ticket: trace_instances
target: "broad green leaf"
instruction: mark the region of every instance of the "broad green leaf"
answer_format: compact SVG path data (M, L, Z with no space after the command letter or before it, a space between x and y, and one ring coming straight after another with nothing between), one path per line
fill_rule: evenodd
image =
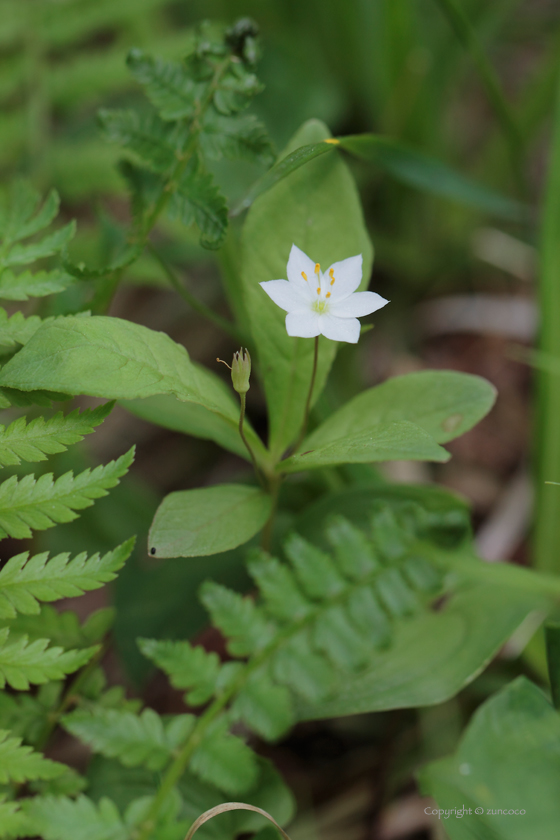
M338 410L305 439L301 446L301 452L340 443L349 438L367 433L372 434L378 424L396 424L406 421L420 427L438 443L445 443L461 435L486 415L494 403L496 390L487 380L477 376L449 371L424 371L390 379L381 385L366 390Z
M42 297L62 291L74 282L74 278L69 274L58 269L50 271L41 271L37 273L25 271L15 275L11 270L4 270L0 275L0 298L4 300L24 301L34 297Z
M44 758L41 754L34 752L30 746L22 745L21 738L10 737L10 733L4 730L0 730L0 783L5 784L9 782L21 783L35 779L47 779L62 775L65 771L65 765Z
M87 663L98 648L92 647L86 649L65 651L59 647L48 647L49 639L38 639L31 642L24 636L10 639L8 627L0 631L0 689L7 684L18 690L28 690L30 683L41 684L54 680L64 679L67 674L72 673Z
M334 262L358 254L364 257L362 288L366 288L369 282L372 260L372 249L364 223L360 202L354 182L345 164L338 156L330 155L313 161L290 175L256 200L245 221L242 243L242 279L249 326L257 348L270 417L270 445L275 456L279 457L297 435L302 424L305 403L311 375L314 340L288 337L285 326L285 312L271 301L258 284L262 281L285 278L290 249L294 243L325 268ZM305 144L322 141L329 136L328 129L318 121L310 121L304 125L290 142L286 154ZM337 344L321 337L315 398L320 394L337 349Z
M511 635L534 610L547 610L551 606L542 596L505 585L479 583L467 587L451 597L439 611L422 613L396 625L394 641L389 650L376 652L370 660L366 671L357 676L347 675L335 694L325 701L301 704L299 716L305 719L322 718L399 708L410 708L441 703L455 695L481 672Z
M347 463L361 463L394 460L410 460L447 461L450 456L448 452L436 443L430 435L416 424L405 421L375 423L366 431L349 433L329 443L319 444L303 443L304 452L294 455L278 464L277 471L286 473Z
M0 375L0 384L25 391L43 389L121 399L137 399L159 394L175 394L180 400L199 404L223 417L232 427L237 428L240 411L231 393L216 375L191 362L185 349L164 334L118 318L99 316L85 318L71 316L58 318L43 325L23 349L5 365Z
M487 701L475 713L454 755L427 765L419 774L423 792L435 798L438 808L449 809L463 806L472 810L459 819L451 817L445 821L445 828L451 840L470 840L475 837L490 840L556 840L560 818L560 801L557 794L560 781L560 718L540 689L524 677L519 677Z
M199 438L212 440L224 448L250 462L250 457L237 428L221 416L212 412L199 404L182 402L173 395L158 395L140 400L128 400L123 402L121 406L136 416L159 426ZM244 423L244 432L256 454L264 454L264 446L246 419Z
M179 491L169 494L163 501L157 511L150 531L148 543L150 553L160 558L191 557L214 554L232 549L246 542L265 525L272 507L271 497L255 487L229 484L194 490Z
M377 166L402 183L432 194L453 200L481 211L509 220L523 220L529 216L530 208L491 189L455 171L438 160L400 142L390 138L368 134L339 137L340 147L359 158Z

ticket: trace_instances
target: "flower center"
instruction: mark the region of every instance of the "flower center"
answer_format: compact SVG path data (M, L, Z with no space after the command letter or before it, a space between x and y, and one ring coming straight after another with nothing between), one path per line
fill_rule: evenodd
M324 314L328 309L328 303L326 300L318 298L320 299L315 300L312 305L312 309L319 314Z

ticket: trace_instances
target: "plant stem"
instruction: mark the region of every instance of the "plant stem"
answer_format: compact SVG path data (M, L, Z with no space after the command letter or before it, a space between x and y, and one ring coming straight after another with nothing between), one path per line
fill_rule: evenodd
M173 287L187 303L191 308L221 329L226 332L237 341L243 342L243 336L233 323L217 314L210 308L193 296L183 284L168 264L150 242L147 242L147 249L158 263Z
M270 479L269 488L272 499L272 506L270 515L262 531L261 546L265 551L270 551L274 524L277 510L279 493L282 477L280 476Z
M254 470L257 478L262 487L264 487L262 476L256 458L250 445L245 435L244 428L244 422L246 407L246 393L239 393L240 401L239 433L242 440L249 453Z
M309 416L317 369L319 342L319 336L316 336L314 343L314 350L312 371L310 385L306 401L302 426L299 437L291 452L297 451L304 439L307 431Z

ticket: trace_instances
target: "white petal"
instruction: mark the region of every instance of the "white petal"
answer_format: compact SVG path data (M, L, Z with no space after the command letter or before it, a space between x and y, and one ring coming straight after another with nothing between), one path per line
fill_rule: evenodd
M367 291L365 292L357 292L340 301L334 301L330 306L330 310L335 317L347 318L351 317L356 318L362 317L371 314L384 306L389 302L377 293Z
M352 343L357 343L360 335L360 322L355 318L339 318L334 315L328 314L320 316L320 333L330 340Z
M260 285L273 301L280 307L286 311L300 310L308 305L308 300L300 290L294 285L285 280L274 280L261 282Z
M291 249L287 266L287 276L289 281L304 292L311 299L316 287L315 279L315 263L302 251L294 244ZM302 277L302 272L307 276L307 281Z
M356 291L360 284L362 277L362 254L332 264L324 275L324 284L325 290L331 291L332 300L343 299ZM335 278L335 282L331 285L331 269Z
M304 312L290 312L286 317L286 329L289 336L296 337L302 337L307 338L314 337L320 334L320 324L321 316L313 311L309 310Z

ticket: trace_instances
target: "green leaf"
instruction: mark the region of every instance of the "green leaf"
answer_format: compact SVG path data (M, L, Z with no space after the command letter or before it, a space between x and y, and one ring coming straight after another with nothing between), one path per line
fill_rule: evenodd
M134 49L129 52L127 59L127 64L135 79L145 87L146 95L157 109L164 120L178 120L193 115L200 89L189 76L185 68L175 62L166 62L160 59L154 59L138 49Z
M61 647L47 647L49 639L38 639L29 643L25 635L8 642L9 628L2 628L0 632L0 688L3 688L6 683L17 690L28 690L30 683L41 684L52 680L63 679L66 675L80 669L98 649L93 647L83 650L64 651Z
M491 408L495 400L496 390L490 383L480 377L449 371L424 371L390 379L381 385L367 390L352 399L330 417L305 439L301 447L302 451L344 447L346 440L359 439L374 434L377 426L388 428L388 424L413 423L438 443L445 443L459 436L476 424ZM313 453L309 456L296 455L282 464L282 468L295 462L305 463L308 458L315 459ZM406 431L401 438L406 440ZM415 457L402 455L397 457Z
M256 783L258 776L258 766L255 755L241 739L227 732L227 723L223 720L217 720L207 731L203 740L200 745L194 752L189 766L192 771L204 781L211 783L228 794L242 794Z
M61 522L69 522L79 516L74 511L83 509L92 505L95 499L105 496L110 488L114 487L128 470L134 457L134 447L129 452L105 466L101 465L92 470L88 469L74 477L73 473L69 472L54 480L52 473L44 474L37 479L32 475L26 475L20 481L15 475L0 484L0 537L9 536L19 539L30 537L32 533L31 529L43 530Z
M194 706L207 702L212 696L215 690L220 667L220 660L216 652L208 652L201 646L194 647L187 641L160 641L149 639L138 639L138 645L143 654L151 660L168 675L171 685L178 689L189 689L185 697L187 703Z
M167 335L118 318L99 316L85 318L68 316L45 323L23 349L5 365L0 374L0 385L25 391L43 389L121 399L137 399L159 394L175 394L180 400L199 404L221 416L234 428L238 426L239 409L230 391L216 375L191 362L185 348L171 340Z
M74 282L74 278L66 272L55 269L51 271L41 271L34 274L28 271L24 271L17 275L9 270L2 271L0 275L0 299L19 301L24 301L34 297L41 297L62 291Z
M25 265L53 255L65 248L73 237L75 233L75 222L73 221L39 241L31 244L23 245L18 243L14 245L4 254L0 256L0 269L14 265Z
M226 235L228 223L228 211L226 199L219 190L211 173L204 170L198 157L193 156L181 177L171 198L169 205L169 213L172 218L180 218L183 224L189 226L196 222L201 234L200 242L203 247L210 249L216 249L220 247Z
M182 402L172 395L158 395L140 400L129 400L122 403L122 407L136 416L162 427L203 439L212 440L222 447L250 462L250 457L237 428L217 414L213 413L199 404ZM264 447L245 417L244 432L254 450L262 452Z
M31 641L38 639L49 639L52 644L68 649L82 649L101 642L114 623L115 615L114 609L110 607L100 609L90 614L82 626L76 613L70 610L60 612L53 607L44 605L38 613L18 615L15 619L3 621L9 627L12 638L23 635L27 636Z
M284 686L275 684L264 672L254 674L247 682L236 698L232 708L232 714L239 717L242 721L254 731L266 739L273 741L281 737L296 722L290 692Z
M130 539L114 550L102 556L95 554L88 558L87 553L83 552L70 560L69 553L59 554L48 561L49 553L45 552L29 558L29 552L25 552L10 559L0 571L0 618L12 618L18 612L29 615L39 613L39 601L48 602L57 600L64 597L74 597L98 588L115 578L129 556L134 545L134 539Z
M45 840L128 840L129 830L122 821L115 805L106 797L96 804L82 794L76 800L65 797L38 797L25 801L25 812L35 833Z
M308 441L302 444L305 451L300 454L296 454L278 464L277 471L286 473L347 463L366 463L370 462L407 459L446 462L450 456L446 450L437 445L431 436L416 424L405 421L398 422L377 423L366 431L350 433L323 445Z
M255 74L251 73L241 61L229 65L226 73L221 76L213 98L213 103L218 112L225 115L233 115L247 108L255 95L262 91L263 86L259 81Z
M274 457L279 457L295 438L301 427L313 360L313 340L288 337L285 326L285 313L270 300L258 283L285 277L289 252L294 243L313 259L326 267L336 261L361 253L365 259L361 288L367 288L371 271L372 249L364 223L360 202L353 180L344 162L336 155L316 159L292 174L255 202L248 215L243 229L242 252L242 272L243 292L251 330L258 352L270 417L270 443ZM291 141L286 154L305 143L322 141L329 136L326 127L317 121L311 121L303 126ZM321 338L315 396L319 395L337 350L337 343Z
M34 752L30 746L22 745L22 738L10 737L10 733L4 730L0 730L0 784L14 783L18 784L35 779L48 779L62 775L65 771L65 765L44 758L41 754Z
M34 188L26 181L17 178L11 185L0 204L0 237L3 241L5 246L35 234L49 225L57 215L59 204L59 198L56 190L51 190L42 207L38 209L40 197Z
M141 765L154 770L161 770L173 756L173 752L185 740L196 721L192 715L175 715L166 725L157 713L150 709L146 709L139 715L127 711L97 707L92 710L77 710L63 717L62 722L64 726L71 734L85 742L96 751L110 758L117 758L124 766L131 767Z
M226 117L209 110L203 122L200 138L201 149L207 157L217 160L223 157L234 160L241 159L252 161L257 161L269 166L274 161L274 155L269 137L264 125L254 115L245 115L233 117Z
M48 455L65 451L67 447L81 440L105 419L113 408L114 403L107 403L95 409L87 409L81 412L77 409L65 416L60 412L48 419L40 416L26 424L26 417L19 417L7 427L0 425L0 466L19 465L21 461L34 462L46 460Z
M273 628L266 620L261 610L250 597L245 597L225 587L210 580L206 580L202 585L200 593L201 600L210 614L213 624L229 639L228 650L235 656L243 656L254 653L265 647L272 637Z
M150 553L158 557L190 557L214 554L234 548L246 542L263 527L267 520L272 506L271 497L255 487L229 484L207 488L174 492L165 497L157 511L150 530L148 543Z
M21 802L7 802L0 798L0 836L1 840L16 840L16 838L29 836L29 824L25 815L21 810Z
M472 811L459 819L451 817L444 824L451 840L468 840L473 837L496 840L552 840L557 836L560 819L560 804L557 793L560 782L560 718L539 688L522 676L513 681L500 692L489 699L475 712L454 755L427 765L420 773L420 781L424 792L434 797L439 808L450 809L464 805Z
M113 111L103 110L98 113L98 119L104 135L107 140L125 147L134 153L146 165L155 172L164 172L169 169L177 162L173 140L173 129L154 114L140 114L133 110L121 111Z
M4 309L0 308L0 346L10 350L16 348L18 344L24 346L40 327L42 323L41 317L36 316L24 317L23 313L19 311L10 316Z
M451 596L437 612L423 612L395 626L395 636L390 649L376 651L370 659L367 668L357 676L347 675L338 684L335 695L321 701L301 703L298 715L304 719L325 718L398 708L410 708L441 703L454 696L480 673L512 634L534 609L549 609L541 596L502 584L477 583Z
M374 164L402 183L432 194L453 200L481 211L504 219L518 221L527 219L530 213L530 208L487 187L455 171L436 159L393 139L371 134L362 134L338 138L341 148L361 159Z

